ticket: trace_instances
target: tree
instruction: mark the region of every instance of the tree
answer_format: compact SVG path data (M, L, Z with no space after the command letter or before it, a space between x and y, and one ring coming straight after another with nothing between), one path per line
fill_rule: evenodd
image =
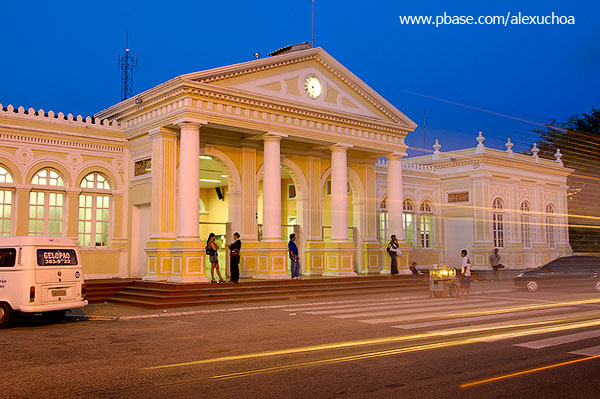
M553 158L558 148L563 155L562 159L566 167L574 169L567 182L569 186L568 202L569 214L569 234L571 246L575 252L600 252L600 110L592 107L591 112L573 115L565 123L560 123L555 120L551 120L544 129L534 129L540 136L539 142L540 156L547 158Z

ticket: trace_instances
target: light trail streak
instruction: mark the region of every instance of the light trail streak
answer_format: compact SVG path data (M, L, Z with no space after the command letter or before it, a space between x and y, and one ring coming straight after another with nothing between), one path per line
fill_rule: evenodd
M543 326L547 324L568 322L573 319L566 318L566 319L542 321L541 322L525 323L502 326L488 327L467 328L460 330L441 332L438 333L434 332L408 335L342 342L295 348L238 355L171 364L147 367L140 369L146 371L181 367L239 360L244 360L285 355L340 349L373 345L391 343L429 338L454 336L456 335L501 330L506 330L516 328L522 328L519 331L500 334L496 333L486 336L482 336L471 338L469 342L477 342L490 339L506 339L512 337L531 335L600 325L600 320L595 320L588 322L574 322L574 324L566 324L548 327L525 329L527 328Z
M482 337L474 337L455 340L449 340L417 345L352 355L302 362L242 371L215 375L209 378L212 380L224 380L251 376L307 367L311 367L363 360L434 349L457 346L479 342L483 339L495 339L499 337L506 337L506 334L492 334ZM581 322L568 325L555 326L547 328L541 328L516 332L513 332L514 336L524 336L538 334L545 332L553 332L600 325L600 320L596 320L592 322ZM174 381L160 384L160 388L167 388L173 386L202 381L207 378L197 378L193 379ZM480 381L470 384L483 383ZM501 377L493 377L498 379ZM600 355L594 357L600 357Z
M600 354L595 356L587 357L564 362L549 365L526 370L503 375L482 380L463 384L459 387L465 388L510 378L541 371L573 364L600 358Z
M545 304L528 305L524 306L497 309L482 311L477 311L461 313L456 313L441 317L447 318L468 317L472 316L488 315L504 313L508 313L547 308L562 307L575 305L579 305L596 303L600 303L600 299L589 299L585 300L571 301L564 302Z

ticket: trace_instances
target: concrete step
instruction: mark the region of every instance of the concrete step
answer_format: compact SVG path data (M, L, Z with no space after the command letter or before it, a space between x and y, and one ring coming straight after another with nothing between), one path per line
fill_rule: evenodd
M375 293L380 294L384 293L399 294L423 293L427 290L422 288L420 289L404 290L400 292L397 290L392 289L372 291L357 291L330 293L332 292L302 293L286 292L275 295L256 295L249 297L236 297L232 296L216 300L212 298L196 299L188 299L172 301L156 301L155 299L141 298L133 298L120 296L116 296L110 299L111 302L148 308L160 309L195 306L212 306L220 304L230 304L251 303L273 301L280 301L302 299L342 297L347 297L364 295L366 293Z
M424 292L428 290L428 282L426 278L396 277L382 277L375 278L363 277L356 279L318 279L283 281L251 282L236 284L194 284L188 285L164 283L134 282L108 299L112 302L155 308L165 308L186 306L209 305L233 303L256 302L270 300L287 300L291 298L309 298L339 296L349 296L368 293L407 293Z

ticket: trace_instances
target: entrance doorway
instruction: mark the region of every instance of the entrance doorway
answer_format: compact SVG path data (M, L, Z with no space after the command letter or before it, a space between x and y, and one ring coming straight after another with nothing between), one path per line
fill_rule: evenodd
M131 277L138 278L142 278L146 273L146 254L145 250L146 242L150 239L151 233L151 204L142 204L132 206L132 231L131 235L133 239L132 243L131 258Z

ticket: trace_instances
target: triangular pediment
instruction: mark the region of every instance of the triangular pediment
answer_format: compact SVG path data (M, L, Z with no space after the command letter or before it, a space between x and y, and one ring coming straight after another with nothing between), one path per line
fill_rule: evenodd
M344 114L399 124L412 131L416 126L412 121L328 54L322 48L314 48L223 67L181 76L186 80L223 87L263 98L268 98L320 110ZM305 88L308 77L317 77L322 89L320 95L311 97Z

